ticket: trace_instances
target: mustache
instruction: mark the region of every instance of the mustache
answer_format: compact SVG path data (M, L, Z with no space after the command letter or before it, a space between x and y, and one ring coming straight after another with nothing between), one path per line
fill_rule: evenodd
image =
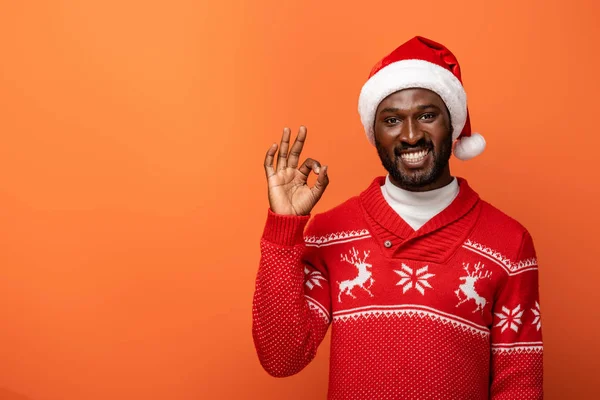
M407 150L416 149L422 149L433 150L434 147L432 142L424 139L420 139L419 141L414 144L405 143L405 142L402 143L394 149L395 153L398 155L403 151Z

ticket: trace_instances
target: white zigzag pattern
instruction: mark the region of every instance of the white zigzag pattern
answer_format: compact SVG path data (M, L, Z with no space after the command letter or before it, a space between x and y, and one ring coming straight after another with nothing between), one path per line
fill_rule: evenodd
M538 354L543 353L543 346L520 346L518 347L514 347L502 348L492 347L492 353L495 354Z
M322 306L319 306L313 299L306 297L307 303L308 306L311 311L315 311L324 319L326 323L330 323L330 318L328 314L323 310Z
M486 337L490 335L489 331L480 329L474 327L443 316L435 313L414 309L393 309L387 310L378 309L376 310L370 310L335 316L334 314L333 321L336 322L345 322L349 320L357 321L360 318L377 318L384 316L389 318L394 317L407 316L411 318L416 317L423 319L427 318L433 321L438 321L445 325L449 324L456 328Z
M533 267L537 267L537 258L532 258L520 261L515 263L506 257L502 254L494 250L476 242L467 239L463 246L469 249L473 249L486 255L490 257L497 262L511 273L516 273L521 270L529 268L532 269L538 269Z
M327 235L321 236L308 236L304 238L305 243L310 246L315 246L317 247L326 245L329 243L334 244L331 242L343 242L357 240L366 238L370 237L370 232L365 229L360 230L346 231L332 233Z

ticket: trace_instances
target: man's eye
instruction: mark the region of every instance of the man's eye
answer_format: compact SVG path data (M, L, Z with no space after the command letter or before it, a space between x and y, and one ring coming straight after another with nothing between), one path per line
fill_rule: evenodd
M431 113L426 113L422 115L421 115L420 119L423 120L431 119L435 117L435 114Z
M399 122L399 119L394 117L390 117L385 120L386 123L391 124L395 124Z

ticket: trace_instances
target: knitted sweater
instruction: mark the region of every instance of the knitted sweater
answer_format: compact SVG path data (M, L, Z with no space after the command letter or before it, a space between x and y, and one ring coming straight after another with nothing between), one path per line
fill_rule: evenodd
M538 285L538 268L532 238L523 226L479 198L464 179L459 178L460 193L449 206L415 232L388 204L380 191L385 178L379 177L360 195L325 213L316 215L305 230L310 217L280 216L269 211L261 243L261 257L253 303L253 337L259 359L266 372L277 377L289 376L299 372L312 360L330 325L332 325L328 399L476 399L542 399L542 343Z

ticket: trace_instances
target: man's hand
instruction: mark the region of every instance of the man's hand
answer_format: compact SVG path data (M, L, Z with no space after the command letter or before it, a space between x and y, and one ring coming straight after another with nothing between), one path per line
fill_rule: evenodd
M319 200L324 192L329 182L327 174L327 166L322 167L318 161L309 158L298 168L299 160L307 134L307 129L302 125L288 155L291 132L289 128L285 128L282 136L277 159L277 165L275 170L273 163L278 147L275 143L268 150L265 159L264 164L268 185L268 195L271 209L275 214L300 216L308 215ZM307 185L308 177L311 171L318 175L317 181L312 188Z

